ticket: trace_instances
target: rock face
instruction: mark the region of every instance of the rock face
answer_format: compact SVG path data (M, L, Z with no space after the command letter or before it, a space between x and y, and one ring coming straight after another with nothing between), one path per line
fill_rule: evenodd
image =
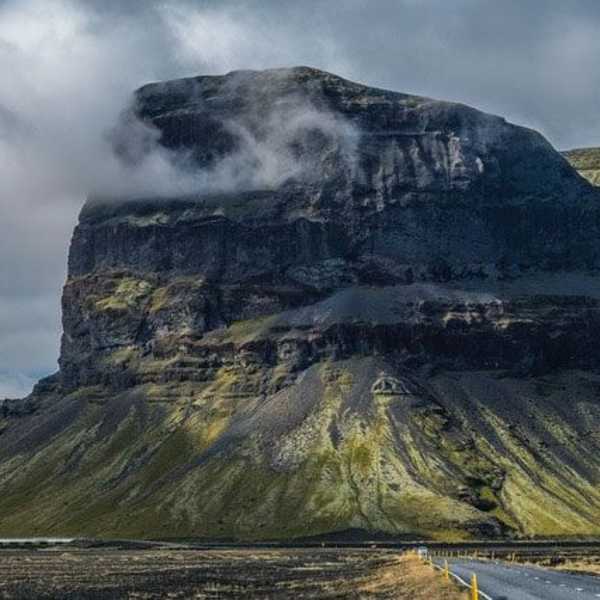
M12 403L0 413L0 532L135 536L290 537L353 529L442 538L511 535L599 535L600 524L600 195L538 134L468 107L366 87L305 67L171 81L142 87L114 138L123 161L139 162L156 141L175 158L183 179L196 183L177 196L88 200L72 239L63 303L64 330L59 373L41 382L23 405Z

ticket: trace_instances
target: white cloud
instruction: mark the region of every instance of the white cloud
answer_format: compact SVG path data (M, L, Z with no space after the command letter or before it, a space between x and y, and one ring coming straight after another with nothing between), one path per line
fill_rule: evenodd
M259 5L251 3L227 2L210 5L178 1L159 5L159 13L167 27L177 60L191 72L209 74L219 74L241 69L259 69L298 65L319 66L340 74L351 73L351 61L342 51L342 47L335 38L325 19L311 27L302 27L301 17L311 16L311 7L281 3L277 10L272 10L268 3ZM324 9L323 16L327 15L328 9Z
M0 372L0 402L7 398L21 398L28 394L33 386L36 382L36 379L25 375L21 373L4 373Z

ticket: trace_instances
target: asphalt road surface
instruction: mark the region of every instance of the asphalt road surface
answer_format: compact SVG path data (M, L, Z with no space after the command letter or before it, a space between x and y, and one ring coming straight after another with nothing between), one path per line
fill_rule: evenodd
M493 600L586 600L600 598L600 577L570 574L537 567L532 567L495 561L480 561L461 559L448 559L450 571L470 583L472 573L476 573L480 591L485 593ZM443 565L443 559L436 558L434 562L439 565Z

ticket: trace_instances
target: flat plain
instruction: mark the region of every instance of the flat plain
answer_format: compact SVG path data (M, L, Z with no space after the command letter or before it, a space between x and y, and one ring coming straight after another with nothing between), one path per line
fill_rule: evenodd
M63 548L42 550L5 550L0 552L0 598L27 600L47 598L67 600L185 598L267 598L272 599L295 598L378 598L428 598L432 592L443 600L458 600L467 596L455 586L444 582L441 576L415 558L384 550L301 549L287 550L186 550L182 549L130 550L68 550Z

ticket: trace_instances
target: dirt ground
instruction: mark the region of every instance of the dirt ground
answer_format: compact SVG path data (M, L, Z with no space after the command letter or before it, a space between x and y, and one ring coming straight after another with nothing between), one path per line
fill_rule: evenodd
M433 597L449 600L464 599L467 595L415 558L378 550L301 549L294 550L61 550L0 550L0 598L23 599L51 598L55 600L198 598L206 599L233 598L289 599L330 598L424 599Z

